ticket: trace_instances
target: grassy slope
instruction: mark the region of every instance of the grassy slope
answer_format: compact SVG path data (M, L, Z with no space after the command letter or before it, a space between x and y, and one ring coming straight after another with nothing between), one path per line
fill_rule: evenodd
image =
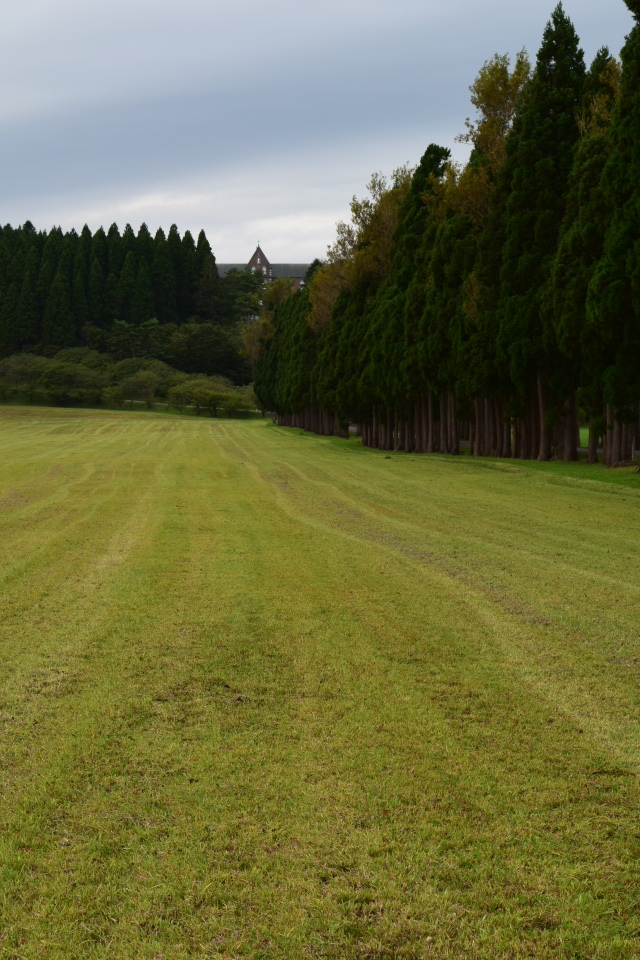
M0 956L8 958L303 958L628 958L640 956L638 900L639 601L638 477L621 486L505 463L394 456L255 423L200 421L131 414L0 410L0 661L1 667Z

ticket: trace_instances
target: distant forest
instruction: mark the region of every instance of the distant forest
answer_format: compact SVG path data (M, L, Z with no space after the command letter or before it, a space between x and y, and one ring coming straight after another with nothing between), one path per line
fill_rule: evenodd
M640 26L633 27L619 61L602 48L588 68L574 28L559 3L551 16L533 69L524 51L514 60L498 54L484 64L470 92L476 115L459 139L472 146L467 165L455 165L447 148L431 144L416 169L400 168L389 181L375 174L366 200L352 199L352 223L338 225L337 239L305 289L286 299L265 322L254 388L263 407L277 412L280 422L325 434L346 433L349 423L357 423L365 445L390 450L457 454L461 438L468 441L472 455L576 460L579 422L590 423L588 461L595 462L602 444L608 465L628 461L640 446ZM640 1L627 0L637 22L640 18Z
M48 232L38 232L29 221L19 228L0 227L0 359L19 352L52 358L62 351L67 364L71 355L63 352L75 349L74 360L96 352L117 362L137 358L156 360L186 373L225 377L237 384L248 383L251 373L242 344L242 326L257 314L263 275L234 270L224 278L219 278L216 262L204 232L200 232L196 243L188 231L181 237L175 224L166 235L161 229L152 237L144 223L136 234L128 224L122 233L114 223L107 232L100 228L93 234L86 225L80 234L55 228Z

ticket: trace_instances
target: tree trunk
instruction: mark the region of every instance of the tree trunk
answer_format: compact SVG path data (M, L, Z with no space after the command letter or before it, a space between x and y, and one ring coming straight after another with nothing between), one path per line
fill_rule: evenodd
M415 420L413 412L411 408L408 409L405 430L405 435L404 450L408 453L413 452L415 445L414 430L415 432Z
M475 422L475 435L473 455L479 457L483 455L484 444L483 441L483 399L477 396L474 400Z
M504 458L511 458L512 454L512 429L511 418L503 419L502 426L502 431L501 456Z
M423 410L421 402L419 398L415 403L414 408L414 446L416 454L424 452L423 445L423 435L422 414Z
M589 464L594 464L598 463L598 435L595 428L594 418L591 416L589 424L589 432L588 447L587 460Z
M503 441L502 407L502 402L497 398L494 398L493 403L496 437L496 457L502 457Z
M621 454L620 458L621 462L627 462L630 458L630 442L631 436L628 424L624 422L621 426Z
M622 432L620 420L616 417L614 420L613 425L611 462L611 466L615 467L621 462L622 456Z
M578 456L576 442L577 408L575 391L565 400L563 414L563 460L567 462L574 462L578 460Z
M392 450L394 445L394 423L393 412L387 409L386 420L385 439L382 445L383 449Z
M449 454L455 456L459 455L459 445L458 422L456 416L456 406L455 395L452 390L448 395L448 399L449 415L448 419L449 427L449 436L448 440Z
M546 423L547 403L547 396L546 385L543 379L542 374L538 374L537 382L538 390L539 430L539 450L537 459L540 461L546 461L550 459L550 430Z
M605 451L605 464L609 467L613 465L613 439L614 417L613 409L612 405L608 404L605 407L605 431L603 439L603 443Z
M422 415L421 419L422 425L422 450L426 453L430 452L429 447L429 413L427 396L423 392L421 397Z
M447 409L446 396L439 397L440 418L439 422L440 426L440 435L439 452L443 454L448 454L448 440L447 417L448 411Z

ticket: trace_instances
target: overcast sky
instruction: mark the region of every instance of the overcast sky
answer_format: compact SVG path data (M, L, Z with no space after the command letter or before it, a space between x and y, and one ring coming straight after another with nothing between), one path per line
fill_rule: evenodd
M177 223L180 231L205 229L219 262L247 261L259 239L270 261L306 262L323 255L338 219L347 217L350 196L363 194L371 172L417 162L430 141L452 148L470 110L468 88L482 63L496 52L514 54L524 46L534 58L555 0L484 0L322 0L270 0L112 0L99 4L78 0L0 0L0 80L1 222L16 225L30 219L38 229L63 228L146 222L151 230ZM633 21L622 0L566 0L564 7L573 20L589 60L604 43L617 55Z

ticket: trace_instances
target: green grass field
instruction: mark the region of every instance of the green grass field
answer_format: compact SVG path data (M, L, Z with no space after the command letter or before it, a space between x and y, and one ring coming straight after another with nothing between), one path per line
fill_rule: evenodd
M129 413L0 408L0 619L1 667L0 957L7 960L233 958L383 960L394 958L640 958L639 862L640 660L640 476L624 470L384 454L348 441L322 439L255 421L221 421Z

